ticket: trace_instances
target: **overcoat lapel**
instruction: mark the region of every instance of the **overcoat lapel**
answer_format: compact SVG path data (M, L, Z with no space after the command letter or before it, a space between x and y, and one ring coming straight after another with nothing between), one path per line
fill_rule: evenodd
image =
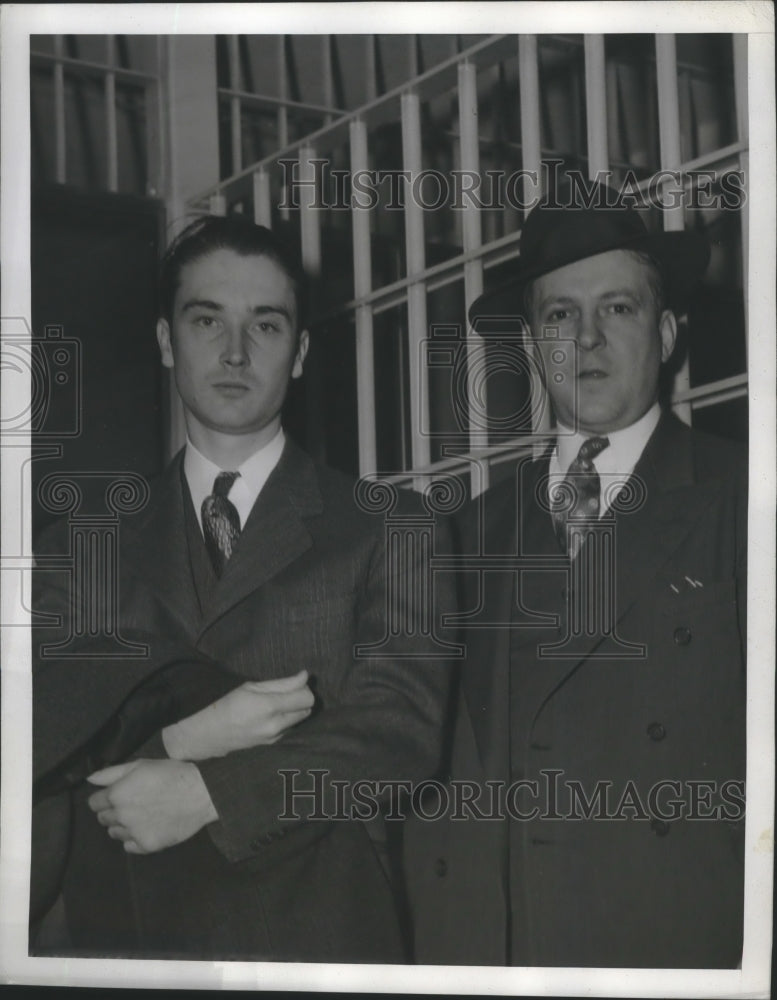
M128 544L122 545L122 555L136 574L153 592L160 601L182 625L187 635L194 636L198 627L200 612L193 581L184 527L185 521L182 476L183 450L176 456L154 486L147 514L137 529L133 529Z
M179 453L157 482L147 516L133 533L130 544L124 547L129 562L161 602L182 625L186 633L195 640L220 617L312 546L312 538L302 518L321 512L322 502L315 469L309 457L288 440L281 458L264 487L248 518L236 550L216 588L210 610L202 617L196 595L184 530L184 505L182 471L183 452Z
M641 596L654 585L655 577L693 527L703 506L715 500L711 483L695 484L690 432L672 415L663 415L633 473L644 486L645 498L640 510L616 517L616 621L620 621ZM463 676L463 693L467 702L481 759L488 772L491 761L498 770L499 748L504 752L509 736L510 628L471 629L467 637L468 663ZM504 509L490 511L486 527L487 551L518 552L525 555L551 555L558 551L549 515L533 501L533 491L540 477L547 472L548 458L533 463L522 483L519 516L522 536L516 549L515 515ZM601 642L601 638L583 636L564 647L564 659L549 657L543 667L540 689L534 692L537 712ZM516 587L505 586L504 574L485 574L483 602L486 620L510 622ZM560 573L536 573L531 588L531 610L559 612ZM530 645L554 641L559 635L554 629L523 628L517 642L526 646L528 657Z
M303 518L322 512L323 505L314 465L309 457L288 440L281 458L261 492L247 520L234 553L227 564L215 592L211 608L202 620L200 634L247 596L275 576L312 546L313 540Z
M707 482L704 486L695 483L690 433L674 416L664 414L634 470L634 475L644 490L644 501L637 511L617 514L615 521L615 619L617 636L617 625L645 592L655 592L655 577L692 529L705 505L714 501L714 491ZM556 669L548 669L544 698L538 701L539 709L562 683L600 646L603 654L605 649L602 637L581 635L564 646L565 658L557 662Z

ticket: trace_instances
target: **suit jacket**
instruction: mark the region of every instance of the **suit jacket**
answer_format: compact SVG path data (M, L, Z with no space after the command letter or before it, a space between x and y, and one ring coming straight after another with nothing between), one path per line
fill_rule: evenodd
M559 553L548 513L536 504L537 489L548 470L548 460L526 464L515 481L498 485L468 509L462 527L464 553L543 556L559 569L489 571L464 573L467 648L450 767L453 779L538 782L539 795L520 798L513 810L526 817L538 801L541 814L526 820L486 819L413 824L406 837L406 860L412 892L417 960L422 963L650 967L732 967L740 961L742 944L745 729L745 666L746 465L738 447L692 431L667 414L660 421L634 471L646 488L640 509L615 516L615 636L570 634L567 562ZM590 803L599 781L610 782L606 819L586 818L565 782L578 780ZM562 648L539 657L538 645L563 642ZM645 645L645 656L632 658L626 643ZM559 796L555 805L544 792L555 784Z
M394 890L381 859L382 833L360 822L311 818L313 800L299 797L290 804L299 819L279 820L290 812L289 785L279 771L297 772L296 788L308 791L313 785L310 769L324 769L325 816L335 813L332 780L421 779L437 766L448 669L439 643L411 628L388 628L389 611L399 611L401 626L412 619L413 586L398 586L388 569L384 517L368 513L355 502L352 482L331 470L314 466L308 456L288 441L281 459L259 496L209 605L200 610L184 530L188 492L183 484L180 454L153 489L148 507L122 525L119 555L119 627L123 638L148 644L148 657L139 661L91 657L41 660L34 675L36 774L54 766L143 682L185 655L220 665L240 680L276 678L307 667L318 702L313 715L274 744L238 751L197 764L220 817L185 843L149 856L131 856L106 836L85 804L92 787L77 789L64 896L74 953L336 961L401 961L405 957ZM53 573L43 573L35 609L69 617L73 597ZM403 494L394 513L419 517L417 497ZM62 529L43 540L44 552L68 549ZM397 573L409 578L425 571L420 547L413 563ZM139 750L138 756L163 755L158 735ZM373 645L372 655L355 655L355 647Z

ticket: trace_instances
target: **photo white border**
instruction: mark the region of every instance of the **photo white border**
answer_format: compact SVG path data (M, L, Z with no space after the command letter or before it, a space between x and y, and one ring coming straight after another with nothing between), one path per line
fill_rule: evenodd
M772 4L765 2L658 2L646 3L389 3L54 5L5 4L0 11L0 61L2 65L2 152L0 198L3 333L10 317L31 317L30 274L29 34L142 32L147 34L302 33L437 33L443 23L447 33L541 33L652 32L747 32L749 36L749 220L750 578L748 612L748 739L745 944L742 970L600 970L336 965L32 958L26 955L29 853L31 701L29 636L26 627L7 627L2 634L2 810L0 814L0 981L24 984L341 991L674 997L768 996L771 942L774 792L775 468L775 179L774 25ZM30 554L29 519L23 514L19 476L29 476L28 449L2 445L2 550L4 557ZM8 622L19 606L29 607L29 573L3 573L0 621ZM3 415L21 412L16 383L13 398L2 393Z

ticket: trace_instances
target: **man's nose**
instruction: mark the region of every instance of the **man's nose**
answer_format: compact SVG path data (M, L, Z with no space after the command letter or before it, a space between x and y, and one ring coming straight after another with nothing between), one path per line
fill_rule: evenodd
M577 341L580 348L584 350L592 350L602 345L605 340L604 334L599 317L595 311L583 312L581 316L577 333Z
M248 358L246 347L246 332L241 324L235 323L228 326L225 333L225 338L221 358L222 362L233 367L240 367L246 365Z

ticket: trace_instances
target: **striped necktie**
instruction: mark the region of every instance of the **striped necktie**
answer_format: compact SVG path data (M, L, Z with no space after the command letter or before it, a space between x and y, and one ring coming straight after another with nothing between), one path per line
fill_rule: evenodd
M559 545L563 552L568 552L568 520L598 520L600 509L600 478L592 460L610 445L607 437L592 437L583 442L576 457L571 464L563 482L554 484L550 491L553 525ZM577 555L576 551L568 554L573 558Z
M205 542L217 577L221 577L225 564L231 556L241 530L239 515L235 507L228 498L228 493L240 472L222 472L215 478L212 494L206 497L202 504L201 513Z

